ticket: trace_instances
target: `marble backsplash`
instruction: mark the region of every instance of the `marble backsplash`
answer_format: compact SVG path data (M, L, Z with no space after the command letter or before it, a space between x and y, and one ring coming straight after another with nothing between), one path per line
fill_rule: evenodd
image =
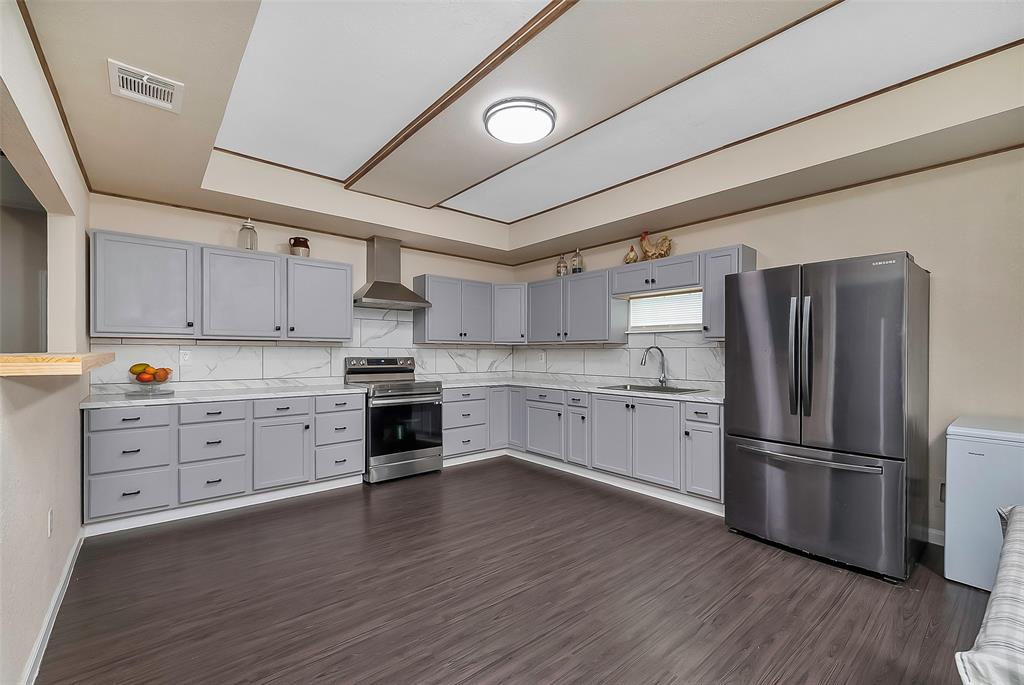
M413 345L411 312L356 308L352 342L337 346L289 341L234 341L206 340L188 343L171 339L118 339L96 338L91 341L91 350L115 352L115 362L91 372L91 383L99 386L93 392L114 391L128 382L127 366L142 361L174 369L173 380L199 390L198 384L226 381L302 380L306 382L337 382L344 373L345 356L414 356L418 375L440 377L468 374L551 374L584 382L617 383L632 380L657 378L661 368L657 352L652 352L646 366L640 364L645 347L658 344L665 352L666 376L676 383L724 394L724 346L720 343L704 341L701 331L629 334L627 344L536 347Z

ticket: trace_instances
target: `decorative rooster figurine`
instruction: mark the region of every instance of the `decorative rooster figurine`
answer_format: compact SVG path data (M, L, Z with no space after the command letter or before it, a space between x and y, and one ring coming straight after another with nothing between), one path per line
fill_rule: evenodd
M639 257L634 246L630 245L628 250L622 261L626 264L631 264L636 263L639 259Z
M640 237L640 246L646 260L658 259L669 255L671 248L671 238L664 236L659 239L656 244L652 245L648 237L649 231L644 231Z

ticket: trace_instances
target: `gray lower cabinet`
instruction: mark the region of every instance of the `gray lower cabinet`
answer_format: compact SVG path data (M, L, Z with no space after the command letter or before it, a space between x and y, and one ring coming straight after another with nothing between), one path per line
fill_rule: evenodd
M348 264L294 257L287 257L287 313L288 325L286 333L287 338L313 340L350 340L352 336L353 302L352 297L352 267Z
M442 453L445 458L489 449L491 443L490 424L490 401L495 390L508 390L504 388L473 387L475 388L444 389L443 393L442 422ZM497 402L501 403L500 396ZM505 409L507 416L507 403Z
M172 506L176 501L173 476L174 470L170 468L101 475L88 480L87 506L86 515L90 518L96 518L133 513Z
M554 458L564 460L565 439L564 434L564 407L560 404L541 402L526 401L526 451Z
M685 453L684 460L686 465L685 482L685 489L688 493L717 500L722 498L721 486L722 482L722 443L720 427L691 421L687 421L684 426L683 449Z
M202 332L204 336L243 338L279 338L283 336L284 282L284 257L274 254L224 248L202 247L203 320Z
M262 489L305 482L311 479L312 449L313 445L310 419L308 415L255 420L253 426L253 489Z
M633 474L636 478L664 486L678 489L681 485L680 446L680 402L642 398L633 398L631 402L633 418L632 433Z
M191 243L100 231L91 233L91 312L90 331L92 335L195 337L197 333L199 247Z
M525 401L526 394L524 388L516 387L511 387L509 390L509 429L508 446L523 449L525 448L525 410L526 406Z
M182 504L244 493L248 490L247 475L247 463L244 457L228 458L184 466L178 469L179 483L179 500Z
M745 245L737 245L704 252L701 256L703 263L704 279L703 302L703 328L705 339L725 339L725 277L730 274L751 270L756 267L756 251Z
M624 476L632 476L633 423L630 397L596 394L591 396L591 464L593 468Z
M527 285L523 283L493 284L493 343L527 343Z
M510 393L508 387L490 388L489 395L488 417L489 449L500 449L509 446L510 430Z
M590 466L590 425L588 420L589 409L585 407L567 407L565 414L567 425L565 432L566 438L565 457L567 462L583 466Z
M527 335L530 343L551 342L558 342L562 340L563 319L562 308L563 304L562 291L564 278L555 278L528 284L528 330Z

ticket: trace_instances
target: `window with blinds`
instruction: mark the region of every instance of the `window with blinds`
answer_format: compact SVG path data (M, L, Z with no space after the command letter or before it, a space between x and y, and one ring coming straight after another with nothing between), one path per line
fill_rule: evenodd
M637 298L629 300L629 327L631 331L648 330L664 330L701 329L703 317L702 310L703 292L699 290L687 292Z

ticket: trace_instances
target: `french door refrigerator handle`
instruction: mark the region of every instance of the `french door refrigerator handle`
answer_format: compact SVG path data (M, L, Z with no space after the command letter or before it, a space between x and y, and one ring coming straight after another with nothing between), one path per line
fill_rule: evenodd
M790 297L789 322L788 361L788 379L789 401L790 414L796 415L798 412L797 377L798 373L797 356L797 317L798 297Z
M833 462L792 455L751 447L744 445L738 445L742 449L754 453L767 456L774 459L802 464L818 466L826 468L864 473L878 474L882 474L882 467L866 466Z
M803 297L803 305L801 329L801 399L803 407L803 416L811 416L811 394L810 385L811 365L810 361L811 325L811 298L808 294Z

